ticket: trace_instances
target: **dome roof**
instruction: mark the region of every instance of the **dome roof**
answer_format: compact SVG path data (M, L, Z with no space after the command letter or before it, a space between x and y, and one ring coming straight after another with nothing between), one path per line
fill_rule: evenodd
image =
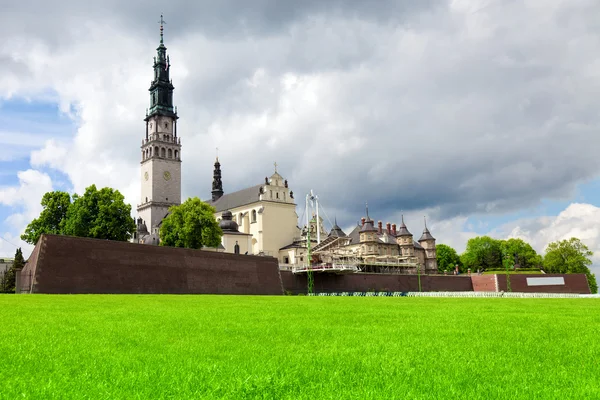
M222 230L224 232L238 232L238 224L234 221L232 219L232 213L228 210L223 212L222 216L222 220L220 221L219 226Z

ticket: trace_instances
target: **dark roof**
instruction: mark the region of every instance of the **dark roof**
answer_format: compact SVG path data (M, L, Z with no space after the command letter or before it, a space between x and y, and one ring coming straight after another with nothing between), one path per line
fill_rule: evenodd
M420 244L420 243L413 241L413 244L416 249L423 249L423 248Z
M361 225L357 225L348 236L350 238L350 242L351 244L355 244L360 242L360 236L359 234L361 229Z
M369 232L378 231L378 229L374 227L374 221L370 219L367 219L361 229L360 232Z
M222 220L220 221L219 226L225 234L226 233L233 233L238 232L238 224L234 221L232 219L232 213L228 210L223 212L222 216Z
M345 237L346 235L340 227L339 227L336 222L333 227L328 236L331 237Z
M263 184L259 184L236 192L225 194L214 202L210 200L205 201L215 208L217 212L220 212L232 209L259 201L260 189Z
M427 240L435 240L435 239L431 234L427 228L426 226L421 237L419 240L419 242Z
M412 236L412 235L408 230L404 222L403 215L402 218L401 224L396 236Z

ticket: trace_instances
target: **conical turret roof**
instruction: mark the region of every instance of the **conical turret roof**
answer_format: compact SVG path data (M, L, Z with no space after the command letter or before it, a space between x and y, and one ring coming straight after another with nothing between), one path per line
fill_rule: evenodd
M401 224L400 226L396 236L412 236L412 235L408 230L404 222L403 215L402 216Z
M427 240L435 240L435 239L431 234L428 229L426 223L426 219L425 222L425 227L422 235L420 239L419 238L419 242Z
M337 224L337 220L335 219L333 228L332 229L329 234L329 236L336 237L343 237L347 236L343 231Z

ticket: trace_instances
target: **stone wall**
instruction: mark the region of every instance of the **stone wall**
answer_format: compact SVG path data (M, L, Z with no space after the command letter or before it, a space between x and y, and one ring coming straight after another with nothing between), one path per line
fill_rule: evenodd
M127 293L216 294L239 294L272 295L283 294L277 259L270 257L265 257L220 253L198 250L173 248L103 240L52 235L43 235L38 242L25 270L32 271L34 282L33 293L106 293L123 294Z

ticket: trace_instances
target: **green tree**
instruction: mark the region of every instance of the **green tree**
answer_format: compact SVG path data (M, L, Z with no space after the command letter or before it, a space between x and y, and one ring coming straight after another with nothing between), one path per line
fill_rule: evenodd
M593 293L597 293L598 288L597 285L595 275L591 273L589 267L592 263L590 257L593 256L593 252L577 238L572 237L568 240L557 241L549 244L546 249L546 253L543 260L543 264L545 272L569 274L570 273L582 273L586 274L590 288Z
M480 237L471 238L467 243L466 249L460 258L465 268L469 268L473 271L480 269L494 270L502 268L502 253L501 242L488 236L478 236Z
M39 238L43 234L63 234L63 224L68 210L71 204L71 199L68 193L60 191L46 192L40 201L43 209L38 218L30 222L21 236L21 239L30 244L36 244Z
M510 239L500 241L501 245L502 254L508 257L512 265L518 264L522 268L538 268L542 266L542 256L538 254L531 246L531 245L519 238L512 238Z
M459 265L459 269L462 273L462 263L459 256L454 248L444 244L437 244L436 247L438 270L443 273L446 270L450 272L454 270L456 265Z
M195 197L190 198L180 205L170 207L168 216L162 221L160 231L160 245L165 246L180 247L198 249L205 247L216 247L221 243L222 231L214 216L215 208Z
M83 196L73 195L73 203L69 208L63 225L63 234L82 237L86 237L119 241L126 241L131 237L136 228L135 223L131 216L131 205L124 203L124 197L119 191L105 187L98 191L94 184L87 188Z
M25 261L23 257L21 248L18 248L16 251L12 266L6 271L2 278L1 284L0 286L2 290L7 293L14 293L16 284L16 270L24 267Z

